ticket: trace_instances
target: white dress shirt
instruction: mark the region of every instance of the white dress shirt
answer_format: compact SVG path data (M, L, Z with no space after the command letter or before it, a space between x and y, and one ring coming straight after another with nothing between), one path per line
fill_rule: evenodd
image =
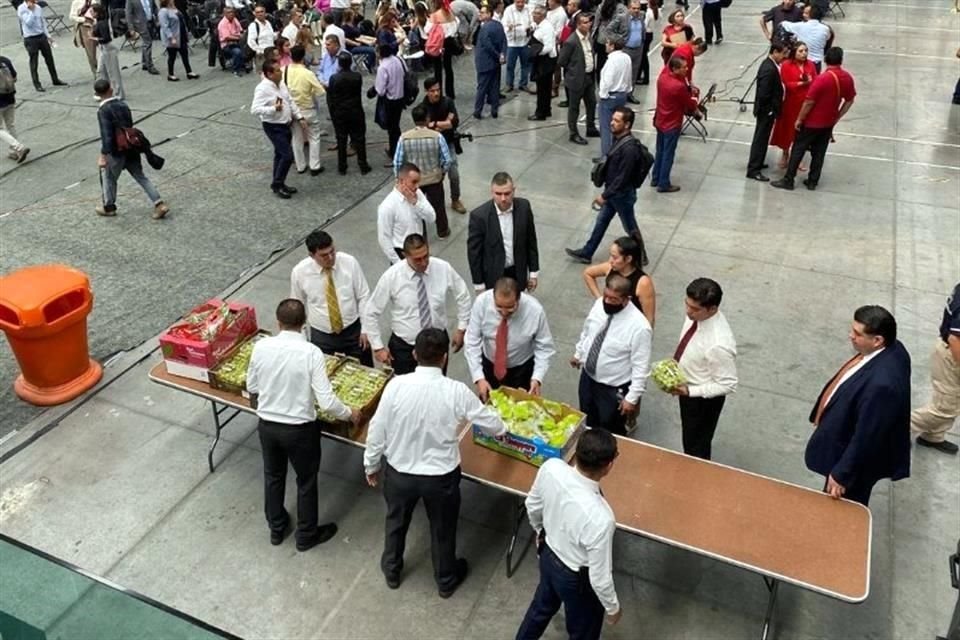
M281 33L281 36L287 39L291 43L291 48L296 45L297 37L299 33L300 28L296 24L291 21L284 27Z
M418 298L418 275L405 260L390 267L381 277L368 303L362 311L362 326L374 351L384 347L381 337L379 320L388 303L392 304L392 332L409 345L413 345L421 329ZM447 323L447 291L453 292L457 306L457 330L466 330L471 312L471 294L465 282L449 263L439 258L430 257L424 280L434 328L446 329Z
M326 372L325 357L321 350L310 342L299 332L283 330L275 336L262 338L255 343L248 367L246 386L250 394L258 394L257 415L263 420L287 424L298 424L316 421L317 415L314 399L324 412L344 420L350 420L352 411L335 396Z
M561 6L548 11L546 16L546 20L550 21L554 29L555 35L559 43L559 39L562 32L568 21L568 17L565 9Z
M622 92L631 92L633 88L632 63L630 56L626 52L614 50L608 55L607 60L602 69L598 89L598 97L607 99L611 93Z
M411 205L395 187L379 205L377 213L378 217L377 228L378 244L391 265L401 261L394 249L402 249L404 241L408 235L415 233L423 234L423 223L433 224L436 219L436 214L433 208L422 191L418 190L416 204Z
M524 364L534 358L533 379L542 383L552 358L556 352L544 309L538 300L529 294L521 293L517 309L507 321L507 367L512 368ZM493 289L478 295L474 302L465 339L464 350L472 380L476 382L483 380L482 355L493 363L496 355L496 335L502 319L495 305Z
M688 391L690 396L708 398L727 395L735 392L738 380L735 361L736 353L736 343L731 330L722 312L718 311L715 315L698 324L697 328L679 360L680 369L688 380ZM684 335L692 323L689 318L685 318L680 336Z
M341 51L346 51L345 34L344 30L335 24L333 24L325 28L323 35L323 43L325 44L327 37L331 35L335 35L339 41Z
M588 567L591 587L608 615L614 615L620 608L612 573L612 548L616 523L613 511L600 493L599 484L583 475L561 459L554 458L546 461L540 468L525 503L530 523L537 532L546 530L546 543L558 558L572 571L576 572L582 567Z
M585 73L589 74L594 71L594 57L592 45L590 39L589 32L585 37L579 30L575 30L576 36L580 39L580 43L582 48L585 60Z
M492 437L506 433L506 426L495 412L481 403L477 396L464 383L445 377L439 367L418 366L413 373L395 377L386 386L376 412L370 421L364 455L364 467L368 476L375 473L381 468L381 458L385 456L389 465L401 473L430 476L439 476L453 471L460 463L458 432L462 423L475 424Z
M276 38L272 24L266 19L262 22L255 19L247 28L247 45L257 54L262 54L266 48L273 46Z
M505 268L511 267L515 265L514 252L514 232L513 207L505 211L501 211L497 209L497 217L503 240L503 244L505 260L504 264Z
M558 34L555 30L552 23L544 17L536 27L532 37L543 43L543 48L540 55L555 59L557 55L557 38Z
M250 111L252 115L258 116L262 122L276 124L288 124L293 120L300 120L302 116L299 108L291 96L285 84L277 84L264 77L256 87ZM281 111L277 111L275 107L277 98L281 98L283 106Z
M837 384L832 390L830 394L825 400L824 407L828 405L833 397L843 384L849 380L854 375L873 358L885 349L881 348L865 356L856 364L846 371Z
M652 330L646 318L633 303L628 303L622 310L614 315L601 346L594 375L589 376L595 381L605 385L618 387L629 382L630 386L625 398L631 404L637 404L644 391L649 373L652 342ZM609 317L604 310L602 297L595 302L587 316L575 352L575 358L585 366L594 339L606 324Z
M291 297L300 300L307 310L307 321L310 326L324 333L332 333L327 305L327 274L313 258L308 256L295 265L291 273ZM337 251L332 275L337 296L343 328L349 327L360 318L361 309L366 303L370 294L368 283L357 259L343 252Z
M825 53L826 45L832 34L830 27L815 19L811 19L804 22L789 22L785 21L780 23L781 28L797 36L797 40L807 45L808 49L808 57L811 62L822 63Z
M518 11L515 5L511 4L504 9L501 21L505 32L508 47L525 47L528 40L528 29L532 24L531 10L526 5L522 11Z

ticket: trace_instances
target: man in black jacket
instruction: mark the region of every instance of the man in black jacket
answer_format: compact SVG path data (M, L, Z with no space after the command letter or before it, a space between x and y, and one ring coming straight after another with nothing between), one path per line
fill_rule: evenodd
M447 144L451 154L451 164L447 171L447 176L450 183L451 208L458 213L465 214L466 209L461 200L461 190L456 148L457 128L459 124L459 118L454 99L443 95L440 80L434 77L428 77L424 82L425 97L420 106L427 110L428 128L440 132Z
M570 141L582 145L587 145L587 140L580 136L577 126L580 113L580 102L584 104L586 116L586 137L599 137L600 133L595 124L596 98L594 59L590 35L592 17L580 12L576 17L577 27L562 45L556 63L564 70L564 84L567 94L568 110L567 119Z
M504 276L514 278L520 285L520 289L535 290L538 282L539 260L538 243L532 210L528 200L514 197L515 189L513 179L507 172L498 172L493 176L491 186L492 199L472 211L470 215L467 244L469 265L475 290L479 292L494 286L497 280Z
M97 114L101 140L101 150L98 160L103 191L103 204L94 207L98 215L111 217L116 215L116 207L117 181L122 171L126 170L142 188L154 206L153 219L161 219L168 213L169 209L152 183L144 174L139 152L122 152L117 148L116 135L120 129L133 127L132 115L128 106L121 100L114 96L110 81L103 79L95 81L94 88L95 93L101 101Z
M589 264L614 216L619 215L626 235L638 230L634 211L637 195L639 167L641 161L640 144L632 135L632 127L635 117L634 110L621 105L614 110L610 125L614 141L606 161L604 191L594 199L594 206L599 208L594 227L589 239L581 249L565 249L568 256L581 263Z
M362 88L362 79L359 72L352 70L353 57L347 51L340 51L337 60L339 69L330 79L326 93L328 108L334 128L337 142L338 172L342 175L346 175L348 150L347 139L351 142L350 147L356 149L358 165L362 174L370 173L371 168L367 161L365 138L366 127L361 94Z
M769 55L760 65L756 79L756 91L753 112L756 119L755 129L750 151L746 177L762 182L769 182L769 178L761 172L766 165L766 157L772 130L781 108L783 97L783 87L780 75L779 65L787 53L787 45L775 40L770 46Z

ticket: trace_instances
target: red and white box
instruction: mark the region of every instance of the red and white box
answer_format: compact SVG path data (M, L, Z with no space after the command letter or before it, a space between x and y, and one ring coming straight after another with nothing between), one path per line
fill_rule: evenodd
M208 370L214 368L231 349L247 337L257 332L258 328L254 306L241 302L227 302L217 299L211 299L192 310L160 336L159 340L168 373L208 382Z

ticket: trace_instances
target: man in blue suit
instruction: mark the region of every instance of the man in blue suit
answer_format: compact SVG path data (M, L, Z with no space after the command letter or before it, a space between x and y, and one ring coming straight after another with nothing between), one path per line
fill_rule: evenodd
M806 447L805 462L809 469L826 476L825 491L835 498L843 497L867 505L874 483L883 478L897 480L908 477L910 469L910 355L896 337L896 320L885 308L872 305L857 308L849 337L856 353L824 387L810 415L815 430Z
M499 106L500 67L504 62L507 49L507 44L504 30L500 22L493 20L490 8L485 4L480 8L479 18L482 23L477 35L474 55L477 80L478 85L473 116L480 120L485 102L491 106L491 117L497 118Z

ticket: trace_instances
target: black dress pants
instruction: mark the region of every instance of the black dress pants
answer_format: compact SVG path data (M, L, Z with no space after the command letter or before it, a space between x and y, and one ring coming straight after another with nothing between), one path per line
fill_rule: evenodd
M683 453L708 460L711 460L711 444L725 400L725 396L707 398L680 396L679 401L682 429Z
M532 358L523 364L513 367L507 369L506 375L503 379L498 381L494 373L494 363L482 355L482 368L485 379L494 390L504 386L526 390L528 390L531 384L535 360Z
M351 146L355 149L359 168L364 169L369 168L365 138L366 125L363 112L346 117L334 119L333 123L337 145L337 163L339 172L345 172L347 168L348 138Z
M718 40L723 38L722 21L721 22L722 10L720 2L704 3L702 6L702 17L704 28L705 40L707 44L712 44L714 40L714 31L716 31L716 36Z
M757 115L753 139L751 144L747 170L747 175L752 176L761 172L763 163L765 163L771 135L776 119L775 115Z
M357 358L364 366L373 367L372 351L368 348L364 350L359 343L359 338L361 334L361 322L357 320L337 334L323 332L310 326L310 341L328 355L341 354Z
M652 32L645 32L642 48L642 55L640 68L637 80L637 84L649 84L650 78L650 69L648 57L651 44L654 36Z
M417 365L416 361L413 354L415 345L411 345L392 333L387 345L392 356L393 362L392 367L396 375L400 375L413 372ZM446 373L446 365L443 369L444 376Z
M586 414L587 426L594 428L602 428L618 435L626 435L625 425L627 417L620 413L620 405L621 397L625 396L629 388L629 383L619 387L606 385L593 380L585 371L581 371L578 391L580 410Z
M389 145L388 150L391 161L394 157L397 144L401 135L400 122L405 102L401 99L394 100L387 98L385 101L385 113Z
M258 429L264 465L265 495L265 515L271 532L284 532L289 520L284 504L287 468L288 462L292 465L296 475L297 495L297 523L295 537L298 543L306 543L317 536L318 524L318 497L317 476L321 459L321 429L319 423L285 424L259 419Z
M28 54L30 75L35 88L39 88L41 85L38 73L38 56L42 55L44 61L53 83L60 82L52 52L51 46L47 38L42 35L25 37L23 43Z
M383 493L387 508L384 549L381 561L381 569L386 577L398 578L402 570L406 536L416 504L422 499L428 517L431 537L431 553L436 583L441 591L448 590L457 582L456 537L461 498L460 493L461 470L459 466L449 473L438 476L427 476L401 473L387 463L383 481Z
M553 73L556 66L556 59L546 55L542 55L537 57L534 63L534 68L536 87L536 106L535 115L540 117L549 118L552 114L551 109L552 91Z
M597 101L594 78L592 74L586 74L584 84L581 91L567 90L568 104L567 119L569 134L578 134L578 123L581 101L584 103L586 118L586 132L598 131L595 122Z
M832 128L814 128L802 127L797 133L792 148L787 170L783 179L793 182L804 154L809 150L811 157L811 163L808 178L809 183L815 185L819 183L826 154L832 135Z

